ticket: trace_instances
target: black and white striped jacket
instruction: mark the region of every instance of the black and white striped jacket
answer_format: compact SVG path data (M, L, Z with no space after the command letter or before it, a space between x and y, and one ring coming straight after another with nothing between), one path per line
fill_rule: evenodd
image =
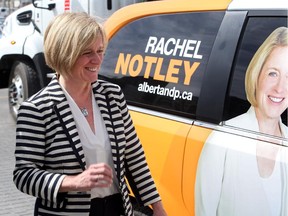
M59 188L65 175L73 175L81 173L86 167L85 159L83 149L72 113L68 103L56 77L54 77L48 86L21 104L17 120L16 143L16 148L15 152L16 162L14 173L14 183L19 190L30 195L37 197L35 205L35 215L88 215L90 207L90 191L84 192L78 192L58 193ZM143 150L138 138L125 101L123 93L118 86L104 81L98 81L92 84L94 96L99 107L106 126L111 143L112 155L115 168L119 182L120 191L122 195L125 212L127 216L133 215L132 205L129 199L129 192L124 177L129 175L129 184L137 189L133 194L138 194L142 204L148 205L161 199L160 198L147 165Z

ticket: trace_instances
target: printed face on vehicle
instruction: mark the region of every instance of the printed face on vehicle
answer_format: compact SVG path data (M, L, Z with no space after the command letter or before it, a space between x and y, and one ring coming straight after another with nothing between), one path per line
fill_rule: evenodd
M257 73L253 73L253 89L257 85L257 101L262 117L273 121L265 121L261 126L277 122L276 128L281 127L281 136L260 130L254 107L247 99L245 84L247 69L253 57L261 45L276 28L287 25L287 14L276 17L266 17L259 11L245 12L241 11L211 11L187 13L160 14L137 18L112 34L101 70L99 78L116 83L121 87L128 103L131 116L136 127L139 138L143 144L151 172L159 186L159 191L168 210L171 215L232 215L236 212L240 215L280 215L281 208L286 210L286 182L281 180L286 176L287 160L281 154L287 150L287 121L288 73L285 63L288 58L287 51L275 49L259 69L252 64ZM264 190L262 177L275 172L273 180L266 184ZM267 166L258 166L258 161L270 162L266 169L270 172L262 172Z
M288 46L283 47L278 47L274 48L263 66L260 75L258 79L258 87L256 91L257 109L259 111L257 116L263 119L279 119L279 116L287 109L288 105L288 69L287 65L288 53Z

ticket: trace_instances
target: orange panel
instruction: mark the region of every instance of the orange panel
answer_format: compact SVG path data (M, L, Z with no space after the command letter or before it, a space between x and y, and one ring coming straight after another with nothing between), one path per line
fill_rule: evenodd
M196 126L193 126L190 131L188 136L187 143L185 150L185 156L183 170L183 196L185 205L189 212L190 216L194 215L194 189L196 173L197 165L200 154L203 146L206 141L207 138L211 132L211 130L209 129L204 128Z
M185 147L186 138L191 127L191 125L149 115L145 115L137 112L130 112L135 125L139 138L142 143L149 166L157 187L169 216L183 216L187 215L182 196L181 188L182 180L183 158Z

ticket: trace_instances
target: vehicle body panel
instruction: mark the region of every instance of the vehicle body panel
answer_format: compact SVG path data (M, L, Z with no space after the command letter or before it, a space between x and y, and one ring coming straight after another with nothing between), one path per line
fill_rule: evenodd
M255 152L249 152L249 143L257 142L264 146L272 146L288 142L285 138L274 137L237 127L232 127L225 125L225 121L246 111L249 107L245 94L243 79L247 65L258 47L272 30L282 25L287 26L287 9L283 3L279 2L272 5L267 1L255 4L247 1L229 1L199 2L183 1L175 3L171 1L162 2L144 3L141 8L134 5L123 8L110 17L104 25L109 39L109 44L99 78L118 84L124 91L135 126L143 146L152 173L166 209L169 215L195 215L195 193L196 175L199 158L206 143L221 149L221 143L212 139L214 135L227 137L228 151L235 151L243 158L255 156ZM204 58L196 58L171 54L172 39L202 41L198 54ZM158 92L161 87L171 89L175 88L181 92L185 91L193 93L193 99L188 102L182 97L171 98ZM187 85L181 83L185 78L185 69L184 64L190 62L189 66L198 61L200 65L191 77L191 82ZM215 29L206 24L206 20L212 20L212 16L216 18ZM284 144L280 151L286 152L288 145ZM205 31L210 31L210 39L205 38ZM284 113L282 120L287 126L287 118ZM287 160L281 160L278 164L287 164ZM155 66L148 60L154 59ZM235 145L243 142L243 146ZM255 209L261 209L256 204ZM198 20L194 19L197 13Z

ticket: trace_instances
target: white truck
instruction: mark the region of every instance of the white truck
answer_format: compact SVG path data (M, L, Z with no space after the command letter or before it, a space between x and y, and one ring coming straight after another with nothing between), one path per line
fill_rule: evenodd
M9 15L4 22L2 32L2 37L0 40L0 88L9 88L9 100L10 110L13 116L16 117L19 106L24 100L39 90L47 84L52 71L46 66L43 53L43 35L46 27L49 22L55 15L68 11L79 12L84 11L93 16L97 17L103 22L113 13L120 8L128 5L145 1L146 0L32 0L32 4L28 5L17 10Z
M10 8L8 7L0 7L0 17L4 17L4 18L8 16L10 12Z

